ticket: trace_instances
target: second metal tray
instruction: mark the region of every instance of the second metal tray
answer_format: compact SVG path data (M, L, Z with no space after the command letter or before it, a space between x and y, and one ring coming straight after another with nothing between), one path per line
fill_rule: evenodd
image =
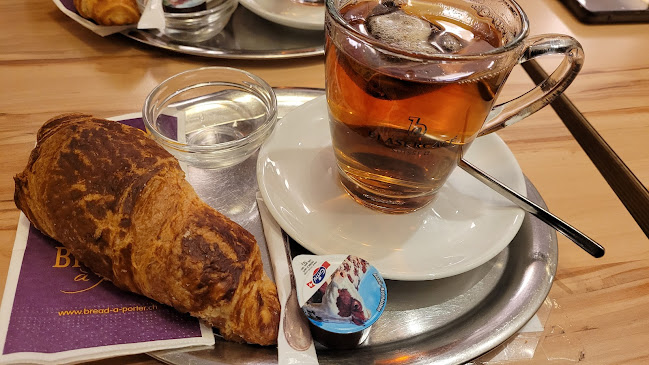
M256 15L239 4L224 30L209 40L198 43L184 43L175 41L156 30L126 30L122 34L141 43L175 52L213 58L242 59L282 59L315 56L324 54L324 31L296 29L271 22Z

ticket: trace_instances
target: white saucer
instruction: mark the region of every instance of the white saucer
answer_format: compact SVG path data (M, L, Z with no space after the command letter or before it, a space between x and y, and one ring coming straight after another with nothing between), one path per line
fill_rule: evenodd
M267 20L290 27L308 30L324 30L324 23L325 5L306 5L297 3L290 0L239 0L240 4L257 15Z
M260 191L271 214L288 234L307 249L316 254L352 254L366 259L378 269L385 278L399 280L427 280L447 277L468 271L488 261L504 249L518 232L524 217L523 211L458 168L454 172L441 190L435 202L413 213L393 215L376 212L357 203L345 192L340 183L331 145L326 101L324 95L293 110L278 122L272 134L260 150L257 165L257 175ZM524 176L512 153L500 138L492 133L475 141L465 158L520 193L526 193Z

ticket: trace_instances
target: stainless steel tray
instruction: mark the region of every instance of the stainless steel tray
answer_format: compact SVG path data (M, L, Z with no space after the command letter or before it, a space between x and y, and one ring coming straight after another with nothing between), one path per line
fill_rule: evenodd
M156 30L126 30L122 34L141 43L175 52L214 58L241 59L281 59L314 56L324 54L324 31L305 30L288 27L265 20L239 5L224 30L209 40L198 43L184 43L173 40Z
M555 231L533 217L527 214L520 230L508 247L488 263L466 273L439 280L420 282L388 281L388 304L382 317L373 325L368 340L358 349L343 351L333 351L318 347L318 357L321 364L389 363L394 364L461 364L476 358L494 348L512 336L530 320L542 304L550 289L557 267L557 239ZM237 344L224 341L217 337L215 346L208 348L161 351L149 354L162 362L175 365L240 364L277 364L277 350L273 348ZM229 195L241 203L233 205L219 197L197 190L211 204L221 205L254 207L246 210L237 209L229 213L235 221L240 222L265 244L254 200L254 189L242 189ZM277 89L281 115L304 102L322 94L322 89ZM247 161L231 176L218 183L206 184L209 178L202 176L202 180L193 180L191 170L188 175L192 185L214 186L237 180L240 187L243 180L256 187L254 161ZM540 205L546 206L532 183L526 179L527 196ZM304 249L292 242L293 255L304 253ZM247 198L252 201L243 203Z

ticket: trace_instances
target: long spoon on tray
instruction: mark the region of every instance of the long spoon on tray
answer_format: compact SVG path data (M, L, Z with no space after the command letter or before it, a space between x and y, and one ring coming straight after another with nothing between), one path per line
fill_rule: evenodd
M512 189L500 182L464 159L460 159L458 166L468 173L524 210L528 212L553 228L567 237L592 256L598 258L603 256L605 251L603 247L599 244L567 223Z

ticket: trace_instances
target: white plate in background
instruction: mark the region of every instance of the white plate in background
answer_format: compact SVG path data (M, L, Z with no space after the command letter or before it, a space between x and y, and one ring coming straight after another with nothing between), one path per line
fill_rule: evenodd
M267 20L290 27L308 30L324 30L324 23L325 5L309 5L301 4L288 0L239 0L240 4L257 15Z

